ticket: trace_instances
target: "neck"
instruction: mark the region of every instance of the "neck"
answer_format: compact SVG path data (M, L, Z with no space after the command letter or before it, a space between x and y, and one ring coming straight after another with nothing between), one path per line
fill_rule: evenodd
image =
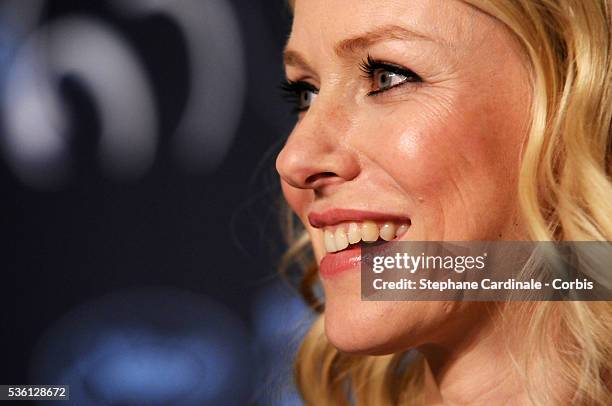
M471 331L461 331L458 337L447 338L445 342L423 346L419 350L426 357L425 386L426 405L488 405L493 404L516 405L532 404L527 387L527 380L521 367L521 351L525 351L525 344L521 341L526 330L515 323L513 328L503 327L495 317L489 318L478 308L479 317L490 320ZM558 376L548 377L529 377L532 388L540 388L544 391L554 390L556 396L560 395L561 380ZM560 398L571 399L569 392ZM516 306L520 310L520 304L511 303L510 307ZM559 371L552 366L548 371ZM536 383L541 380L541 385Z

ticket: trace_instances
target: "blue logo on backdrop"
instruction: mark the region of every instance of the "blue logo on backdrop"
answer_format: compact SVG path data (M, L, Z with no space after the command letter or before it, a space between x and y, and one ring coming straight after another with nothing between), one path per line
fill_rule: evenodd
M41 384L59 384L70 385L70 401L59 404L88 405L248 405L251 394L253 362L249 335L243 323L231 312L212 300L186 291L166 288L148 288L112 294L81 306L68 314L48 331L38 345L31 362L31 381Z

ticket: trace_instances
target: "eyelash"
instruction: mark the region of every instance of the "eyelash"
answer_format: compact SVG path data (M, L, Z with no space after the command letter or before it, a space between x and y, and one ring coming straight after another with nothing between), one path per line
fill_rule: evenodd
M418 83L423 81L419 76L411 70L398 65L374 59L369 55L360 65L360 69L369 80L373 80L377 72L381 70L404 76L408 79L388 88L375 90L366 93L369 96L375 96L390 90L404 85L407 83ZM293 113L299 113L308 110L308 107L303 108L297 107L301 92L308 91L318 95L319 90L314 86L309 83L302 81L294 81L286 79L280 86L285 98L294 106Z
M385 89L374 90L369 92L367 96L375 96L390 90L404 85L407 83L419 83L423 81L420 76L411 70L395 64L373 59L369 54L366 59L360 65L360 70L364 73L365 77L371 80L374 79L376 73L380 70L385 71L404 76L408 79L398 84Z
M297 108L300 96L302 91L309 91L316 94L320 91L316 87L306 82L302 81L294 81L286 79L281 85L281 89L286 100L291 103L294 107L292 111L294 113L299 113L307 110L309 108Z

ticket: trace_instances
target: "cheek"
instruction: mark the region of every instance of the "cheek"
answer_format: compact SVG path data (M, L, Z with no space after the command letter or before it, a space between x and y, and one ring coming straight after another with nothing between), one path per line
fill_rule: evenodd
M415 220L422 220L424 233L430 238L446 239L453 238L492 238L514 209L515 205L512 199L515 194L519 163L521 129L506 118L502 118L501 108L481 105L471 109L448 108L447 106L475 105L459 99L447 103L432 99L429 104L424 102L418 106L406 106L405 110L394 112L397 116L407 118L403 120L390 120L376 123L377 130L369 133L385 134L385 140L377 139L378 150L369 156L378 168L392 177L397 185L417 203ZM488 233L476 236L475 232Z

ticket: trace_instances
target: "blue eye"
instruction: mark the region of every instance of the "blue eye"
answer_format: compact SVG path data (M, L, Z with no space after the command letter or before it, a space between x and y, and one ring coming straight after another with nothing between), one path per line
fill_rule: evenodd
M317 88L307 82L287 80L281 87L286 97L294 106L294 112L302 112L308 110L314 100L319 92Z
M374 84L378 90L386 90L396 86L402 83L407 80L406 76L392 72L384 70L380 70L374 74Z
M415 83L422 82L422 79L415 73L411 70L392 63L375 60L368 56L367 60L361 63L361 69L365 74L367 78L371 80L373 85L371 90L368 93L369 96L375 95L407 83Z

